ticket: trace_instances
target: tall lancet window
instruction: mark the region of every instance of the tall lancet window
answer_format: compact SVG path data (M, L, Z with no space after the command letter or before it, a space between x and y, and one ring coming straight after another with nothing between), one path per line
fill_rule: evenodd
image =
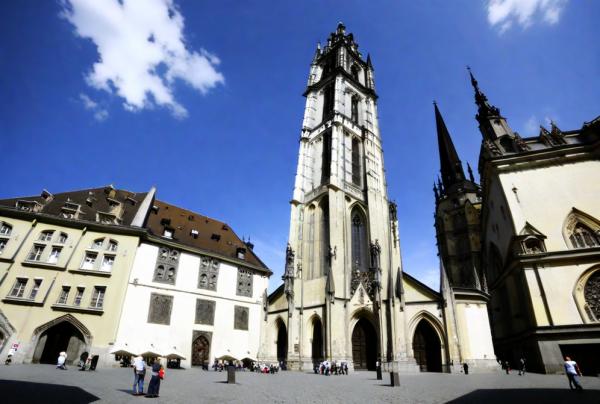
M569 238L574 248L584 248L595 247L600 246L599 236L593 232L590 228L586 226L581 223L577 223L574 228Z
M330 239L329 235L330 231L329 205L329 201L326 195L321 201L319 205L320 209L321 216L320 231L320 239L321 243L320 248L321 257L320 262L320 272L316 274L317 277L324 276L327 272L329 264L329 258Z
M323 115L322 120L324 121L328 119L332 116L334 108L334 86L332 83L323 90Z
M360 70L356 64L353 64L351 67L351 74L354 79L358 82L359 82L359 74Z
M360 141L353 137L351 149L352 159L352 182L356 185L360 186L361 182L361 178L360 155Z
M328 183L330 178L331 158L331 131L329 130L323 134L323 139L322 146L323 144L322 157L322 170L321 183L324 184Z
M308 233L306 238L308 250L308 265L307 278L312 279L316 271L315 266L315 207L312 203L308 210Z
M358 107L359 99L356 95L351 98L351 119L353 123L358 124Z
M367 238L366 219L359 209L355 208L352 212L351 217L351 236L352 258L352 270L366 271L368 270L367 255Z

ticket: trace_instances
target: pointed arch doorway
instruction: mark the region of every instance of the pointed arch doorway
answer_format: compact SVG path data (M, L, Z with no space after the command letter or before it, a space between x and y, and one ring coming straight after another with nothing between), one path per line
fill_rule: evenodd
M413 351L415 359L422 372L442 372L442 366L441 343L437 333L431 324L426 319L421 319L417 326L413 338Z
M276 343L277 347L277 357L279 363L283 362L284 364L287 362L288 340L287 330L283 320L279 319L277 322L278 329L277 334L277 339Z
M375 370L378 347L377 335L374 326L366 319L361 317L354 327L352 334L352 352L354 368L356 370Z
M192 344L192 366L208 366L209 362L210 343L207 338L203 335L198 335L194 340Z

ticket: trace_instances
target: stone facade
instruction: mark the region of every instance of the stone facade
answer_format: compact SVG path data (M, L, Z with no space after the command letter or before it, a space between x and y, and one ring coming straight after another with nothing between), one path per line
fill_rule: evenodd
M513 131L499 109L490 104L472 75L478 112L477 118L483 138L479 167L482 186L482 225L481 246L489 293L491 297L490 310L497 356L516 364L520 357L525 357L531 370L550 373L562 372L563 356L573 356L585 374L600 374L600 326L597 314L598 300L597 280L600 272L600 210L598 203L600 184L597 180L600 170L600 118L586 123L579 129L562 132L554 122L549 130L541 126L539 135L525 138Z

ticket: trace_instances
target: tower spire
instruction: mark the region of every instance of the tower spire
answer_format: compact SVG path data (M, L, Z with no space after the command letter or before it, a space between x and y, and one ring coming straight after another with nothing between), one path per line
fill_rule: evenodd
M465 181L465 177L461 162L459 158L447 128L436 103L434 101L434 104L439 151L441 172L443 184L445 189L449 189L453 184Z
M468 65L467 68L470 76L471 82L475 92L475 102L478 107L478 119L487 117L492 116L499 116L500 112L498 108L490 104L485 94L479 89L478 83L473 74L471 69Z

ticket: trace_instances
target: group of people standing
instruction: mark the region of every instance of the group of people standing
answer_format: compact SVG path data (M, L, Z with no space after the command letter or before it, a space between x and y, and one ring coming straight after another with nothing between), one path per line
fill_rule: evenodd
M151 366L151 377L147 392L145 396L147 398L152 398L159 397L160 382L164 377L164 368L161 364L160 358L157 358ZM144 380L145 378L147 365L142 356L137 356L133 362L134 379L133 390L133 395L138 396L144 395Z
M319 365L315 365L314 369L314 373L328 376L331 375L348 375L348 367L346 362L342 362L339 364L335 361L331 362L327 361L322 361Z

